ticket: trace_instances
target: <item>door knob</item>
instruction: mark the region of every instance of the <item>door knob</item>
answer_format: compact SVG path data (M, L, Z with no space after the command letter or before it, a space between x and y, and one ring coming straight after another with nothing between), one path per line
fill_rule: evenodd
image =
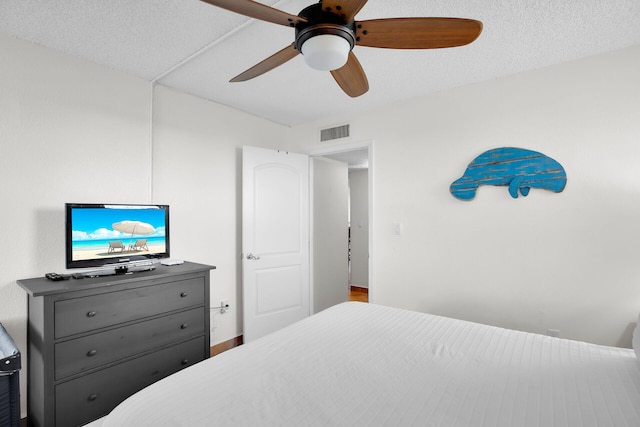
M246 256L247 259L250 260L258 260L261 258L258 256L256 256L251 253L248 253Z

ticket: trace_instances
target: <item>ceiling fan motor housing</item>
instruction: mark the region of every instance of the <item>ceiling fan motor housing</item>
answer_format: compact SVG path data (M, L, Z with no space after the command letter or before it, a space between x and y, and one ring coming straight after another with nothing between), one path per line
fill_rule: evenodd
M349 43L351 50L355 45L356 40L355 35L355 20L345 24L343 17L335 13L322 10L321 2L310 6L302 10L298 15L307 19L307 22L301 22L295 25L295 48L302 53L302 45L311 38L321 35L333 35L341 37Z

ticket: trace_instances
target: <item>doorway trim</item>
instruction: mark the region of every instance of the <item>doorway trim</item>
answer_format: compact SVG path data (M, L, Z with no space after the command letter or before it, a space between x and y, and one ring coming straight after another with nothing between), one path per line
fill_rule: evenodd
M369 303L376 303L375 283L376 279L375 275L374 248L375 243L374 234L374 180L373 176L374 160L374 140L364 141L351 143L312 150L309 154L310 157L320 157L328 155L366 149L368 154L368 169L367 173L368 187L368 257L368 270L369 280L368 287Z

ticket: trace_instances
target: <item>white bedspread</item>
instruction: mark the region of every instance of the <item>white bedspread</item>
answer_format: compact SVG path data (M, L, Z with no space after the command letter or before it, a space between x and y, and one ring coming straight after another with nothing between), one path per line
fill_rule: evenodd
M640 427L640 365L633 350L601 346L498 328L420 313L363 303L343 303L268 336L195 365L148 387L127 400L104 419L103 427L249 426L491 426L518 427L589 426Z

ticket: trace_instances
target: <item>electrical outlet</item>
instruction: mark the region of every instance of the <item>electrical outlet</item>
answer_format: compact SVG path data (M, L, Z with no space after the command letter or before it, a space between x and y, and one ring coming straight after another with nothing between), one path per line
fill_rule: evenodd
M221 300L220 309L220 313L224 314L225 313L229 310L230 306L229 301L227 300Z
M551 337L559 338L560 336L560 331L558 330L552 329L548 329L547 331L547 335Z

